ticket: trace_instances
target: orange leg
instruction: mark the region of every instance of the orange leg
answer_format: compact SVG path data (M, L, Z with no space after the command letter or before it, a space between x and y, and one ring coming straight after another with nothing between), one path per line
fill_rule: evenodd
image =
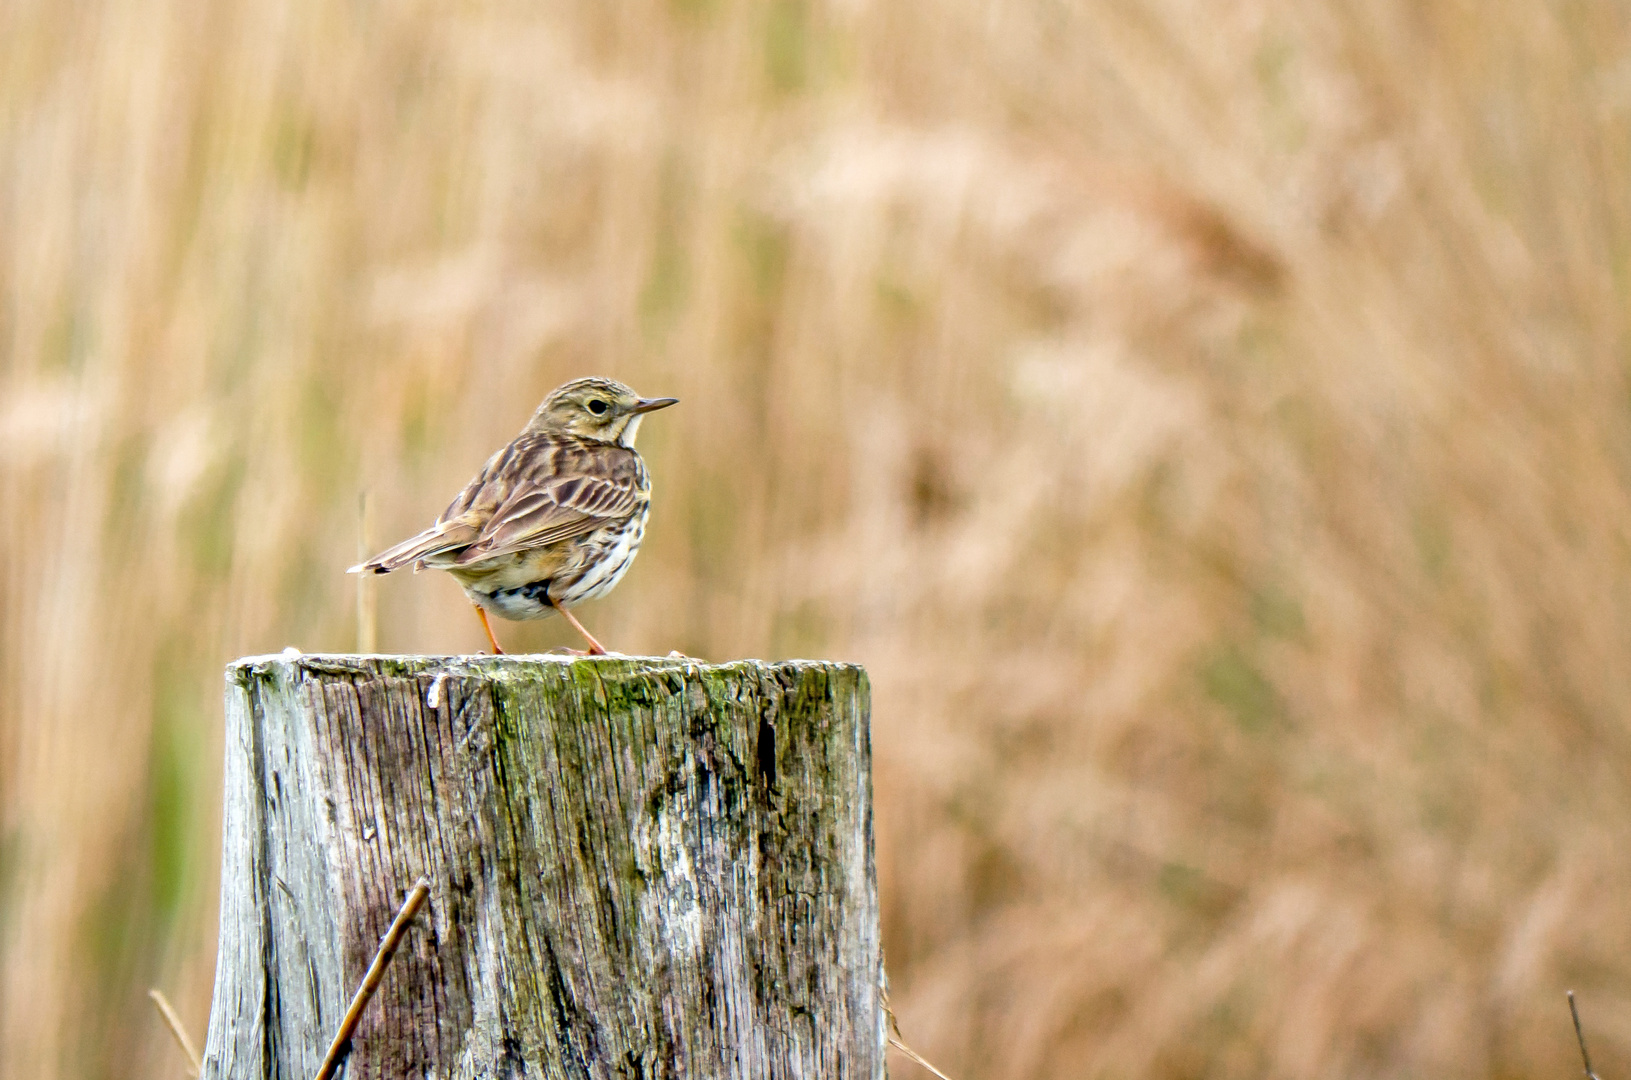
M504 655L504 651L499 645L489 623L489 619L485 609L478 605L473 605L492 648L494 655Z
M603 647L582 625L570 612L567 608L559 605L554 605L556 609L584 638L590 646L587 655L606 655L607 651Z

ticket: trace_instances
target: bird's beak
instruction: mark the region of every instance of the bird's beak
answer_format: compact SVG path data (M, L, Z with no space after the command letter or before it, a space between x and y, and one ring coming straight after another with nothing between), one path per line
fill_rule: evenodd
M641 399L636 402L631 411L635 414L642 414L662 409L678 403L678 398L666 397L668 398Z

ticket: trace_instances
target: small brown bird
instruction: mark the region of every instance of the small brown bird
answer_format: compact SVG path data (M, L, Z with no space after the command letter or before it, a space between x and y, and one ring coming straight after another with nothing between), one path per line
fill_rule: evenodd
M568 609L608 593L628 570L643 539L650 503L650 479L645 465L633 444L644 414L676 404L676 398L644 399L614 380L592 377L569 381L547 396L517 439L495 454L429 529L350 569L352 573L386 573L408 565L448 570L474 604L495 653L502 653L490 626L488 611L512 620L539 619L557 611L586 639L592 656L606 651Z

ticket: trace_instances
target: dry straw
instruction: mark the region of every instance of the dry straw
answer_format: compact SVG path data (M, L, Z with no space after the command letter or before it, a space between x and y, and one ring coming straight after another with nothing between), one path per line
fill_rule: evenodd
M188 1062L188 1072L191 1077L201 1076L202 1068L201 1057L194 1043L186 1031L182 1022L166 996L156 988L149 988L148 995Z

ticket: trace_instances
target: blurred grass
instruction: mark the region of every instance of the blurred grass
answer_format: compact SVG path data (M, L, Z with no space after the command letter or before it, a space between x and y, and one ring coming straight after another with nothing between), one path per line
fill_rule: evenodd
M616 648L709 656L823 654L863 660L874 675L880 873L894 1001L912 1043L959 1077L1557 1075L1575 1066L1562 989L1579 991L1603 1076L1631 1069L1629 667L1631 640L1631 351L1631 30L1623 4L1366 2L886 4L792 0L603 4L17 3L0 6L0 1075L174 1076L180 1062L141 992L161 983L202 1037L213 965L221 665L243 652L352 648L358 492L371 491L381 540L419 528L558 381L598 371L685 402L641 434L658 485L650 541L623 588L584 616ZM480 632L453 584L433 576L380 582L380 645L405 652L477 649ZM500 630L519 649L567 642L547 623Z

